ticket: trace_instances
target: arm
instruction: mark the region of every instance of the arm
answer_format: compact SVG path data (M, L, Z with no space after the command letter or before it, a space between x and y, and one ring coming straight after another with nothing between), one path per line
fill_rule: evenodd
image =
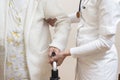
M46 19L51 18L57 18L57 21L55 23L55 27L56 25L55 30L55 34L53 36L53 40L51 44L49 45L52 46L56 47L62 51L66 46L68 36L70 27L70 21L66 14L65 13L61 8L59 5L60 3L57 2L57 0L46 0L46 2L44 10L45 17Z
M72 23L76 23L80 22L80 18L78 18L76 17L76 13L72 13L74 14L69 14L68 16L71 22ZM56 21L57 21L57 18L49 18L44 20L53 27L54 26Z
M117 3L114 2L113 4L113 2L109 4L105 4L109 2L106 2L110 0L101 0L101 2L99 6L99 25L100 23L99 28L99 38L94 41L88 43L79 47L72 48L69 50L64 51L59 54L55 57L52 59L58 61L58 65L61 65L63 61L67 56L71 56L78 57L82 55L88 55L96 52L98 54L100 52L104 52L108 51L112 47L114 43L114 39L117 26L120 20L120 13L118 8ZM112 9L110 8L111 6L112 4ZM111 11L112 10L114 11Z
M117 26L120 18L120 13L118 7L119 7L118 4L117 0L116 1L112 0L100 0L100 3L98 8L99 12L99 21L98 19L99 23L99 38L94 41L88 43L84 45L82 45L79 47L71 48L70 51L71 55L73 55L75 57L79 57L81 55L87 55L93 53L105 52L108 51L112 47L114 43L114 39L116 31Z
M82 55L88 55L96 52L98 54L100 52L104 52L108 51L112 47L114 43L114 39L116 31L117 26L120 20L120 13L119 11L120 9L118 9L119 5L118 7L118 2L114 1L110 3L108 2L111 0L100 0L99 9L99 38L94 41L88 43L80 46L81 47L70 48L72 49L61 52L61 54L59 54L55 57L53 59L57 61L58 61L58 65L61 65L63 61L66 57L72 55L70 56L78 57Z
M71 13L73 14L69 14L68 17L70 18L71 22L72 23L76 23L80 22L80 18L78 18L76 17L76 13Z

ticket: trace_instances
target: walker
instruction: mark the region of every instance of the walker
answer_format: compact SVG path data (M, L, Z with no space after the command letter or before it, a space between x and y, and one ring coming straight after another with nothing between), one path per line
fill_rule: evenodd
M53 65L53 67L51 71L51 75L50 80L59 80L60 78L58 75L57 63L54 61L52 65ZM55 56L56 55L55 52L54 53L53 51L51 56Z

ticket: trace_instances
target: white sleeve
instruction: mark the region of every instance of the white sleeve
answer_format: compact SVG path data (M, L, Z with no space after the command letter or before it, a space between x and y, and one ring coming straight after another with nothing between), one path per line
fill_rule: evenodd
M112 47L113 43L114 43L113 36L110 36L106 37L100 38L92 42L90 42L86 44L79 47L71 48L70 51L71 55L75 57L79 57L81 55L88 55L94 53L104 52L108 50ZM110 40L110 38L111 38L111 39Z
M80 22L80 18L78 18L76 17L76 13L71 13L73 14L69 14L68 17L70 18L71 22L72 23L76 23Z
M99 9L99 38L94 41L88 43L80 46L80 47L71 48L70 51L72 56L77 57L79 57L81 55L87 55L93 53L99 54L97 53L101 52L105 52L108 51L112 47L114 43L114 39L116 31L116 29L120 19L120 13L118 7L119 7L118 4L117 0L100 0Z
M59 2L57 1L59 0L47 0L44 10L46 20L48 18L57 18L57 21L55 23L55 32L53 36L53 39L50 45L51 46L53 46L59 48L61 50L65 49L66 46L69 33L70 25L70 20L65 12L61 7Z

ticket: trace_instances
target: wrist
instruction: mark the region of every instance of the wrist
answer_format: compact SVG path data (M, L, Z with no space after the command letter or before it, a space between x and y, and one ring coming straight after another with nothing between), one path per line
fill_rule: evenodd
M71 54L69 49L67 50L65 50L64 55L65 56L70 56Z

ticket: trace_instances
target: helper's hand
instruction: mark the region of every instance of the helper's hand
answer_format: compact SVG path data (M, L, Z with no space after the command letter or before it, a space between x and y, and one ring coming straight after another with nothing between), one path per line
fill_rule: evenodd
M54 57L53 58L54 61L57 61L57 66L60 66L63 62L66 57L64 54L64 52L62 52L58 54Z
M57 66L59 66L63 63L64 59L68 56L70 56L70 51L68 50L61 52L58 54L55 55L57 56L52 57L52 61L56 61L57 62Z
M57 18L47 18L49 19L45 19L45 20L49 25L54 26L56 21L57 21Z

